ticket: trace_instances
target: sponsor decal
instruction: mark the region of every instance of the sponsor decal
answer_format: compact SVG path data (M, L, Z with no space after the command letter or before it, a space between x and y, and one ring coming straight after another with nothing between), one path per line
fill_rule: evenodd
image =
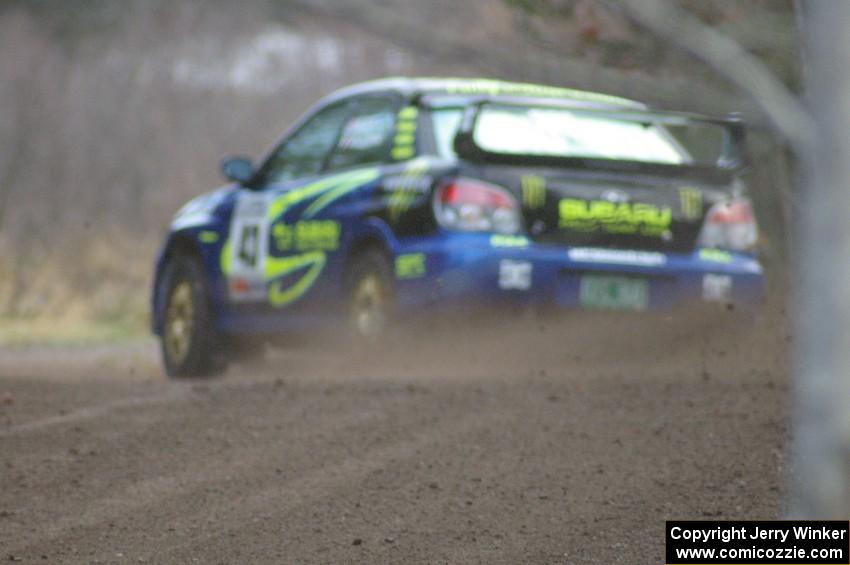
M529 246L530 243L528 238L524 236L495 234L490 237L490 246L498 248L520 248Z
M703 300L711 302L728 302L731 296L731 292L733 284L733 280L731 276L727 275L713 274L707 274L703 276L702 287Z
M499 264L499 276L498 280L499 288L506 290L530 290L532 282L532 263L523 261L503 260Z
M401 191L406 192L412 192L420 194L424 194L428 192L432 183L432 179L430 175L423 176L410 174L412 169L408 169L398 175L385 178L383 182L384 189L389 192Z
M665 264L667 259L663 253L655 252L610 249L598 248L577 248L569 249L568 255L571 260L578 262L603 263L609 263L650 267L661 266Z
M699 250L699 258L704 261L720 263L731 263L732 259L732 256L730 252L717 249L704 248Z
M679 191L681 211L685 219L694 220L701 218L703 214L703 199L702 192L697 189L689 187L681 187Z
M536 175L526 175L521 178L521 187L523 204L527 208L533 210L541 208L545 204L546 194L546 184L544 178Z
M198 239L201 243L208 244L212 244L218 242L219 238L219 234L217 232L208 230L203 230L198 233Z
M291 225L281 222L275 223L272 227L272 237L277 251L288 251L292 250L303 251L319 250L332 251L338 249L341 229L339 222L332 220L303 220Z
M672 210L668 207L661 207L646 203L611 202L604 200L587 200L567 198L559 202L559 228L585 232L604 231L608 233L625 234L637 234L660 237L669 231L672 219Z
M418 113L418 109L413 106L408 106L403 108L398 112L396 124L396 130L391 155L394 160L400 161L412 158L415 154L415 145Z
M426 268L425 255L421 253L406 254L398 255L395 261L395 274L398 279L414 279L423 277L426 273Z

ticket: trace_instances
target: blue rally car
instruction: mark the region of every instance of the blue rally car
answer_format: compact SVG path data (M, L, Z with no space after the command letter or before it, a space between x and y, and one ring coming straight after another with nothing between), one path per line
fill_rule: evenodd
M649 110L644 104L608 95L546 86L481 79L385 79L348 87L323 99L255 166L248 158L225 158L221 168L231 184L190 201L176 214L156 266L152 303L152 330L160 337L166 371L172 377L211 374L224 368L229 345L242 338L347 326L355 335L376 336L391 319L398 322L419 312L508 304L575 308L653 310L706 302L753 311L762 300L762 269L754 254L758 230L742 179L744 130L739 121Z

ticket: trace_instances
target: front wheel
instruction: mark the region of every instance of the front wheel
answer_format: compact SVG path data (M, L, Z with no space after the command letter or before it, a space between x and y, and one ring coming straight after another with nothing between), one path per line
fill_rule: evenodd
M358 254L353 260L347 276L349 319L349 323L352 334L356 337L372 341L383 335L390 321L393 308L393 282L389 262L383 253L372 249Z
M213 327L205 281L201 266L193 257L177 256L170 261L166 268L164 282L165 296L164 315L161 339L161 347L166 373L172 378L211 376L223 371L225 364L218 356L220 338Z

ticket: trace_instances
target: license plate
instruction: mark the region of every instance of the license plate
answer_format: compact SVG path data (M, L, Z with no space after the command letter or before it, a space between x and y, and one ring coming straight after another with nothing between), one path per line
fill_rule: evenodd
M649 286L647 281L642 279L624 277L593 275L586 275L581 278L579 295L580 303L583 307L601 309L646 310L649 300Z

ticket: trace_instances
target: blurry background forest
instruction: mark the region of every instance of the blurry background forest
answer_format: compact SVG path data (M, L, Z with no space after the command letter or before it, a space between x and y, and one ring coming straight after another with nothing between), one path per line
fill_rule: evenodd
M118 333L143 331L154 256L171 216L185 199L220 185L218 158L230 152L259 156L293 120L322 95L352 82L393 75L439 75L480 76L538 82L604 91L645 101L659 107L719 114L741 110L757 127L751 145L754 164L751 179L773 284L782 288L786 220L793 212L789 173L791 166L784 149L758 128L762 121L752 102L742 97L711 70L630 23L616 2L585 0L427 0L247 0L241 3L217 0L0 0L0 339L14 339L22 322L29 336L34 320L54 330L93 322ZM703 22L731 35L795 91L800 81L793 0L753 0L742 2L691 0L678 3Z

